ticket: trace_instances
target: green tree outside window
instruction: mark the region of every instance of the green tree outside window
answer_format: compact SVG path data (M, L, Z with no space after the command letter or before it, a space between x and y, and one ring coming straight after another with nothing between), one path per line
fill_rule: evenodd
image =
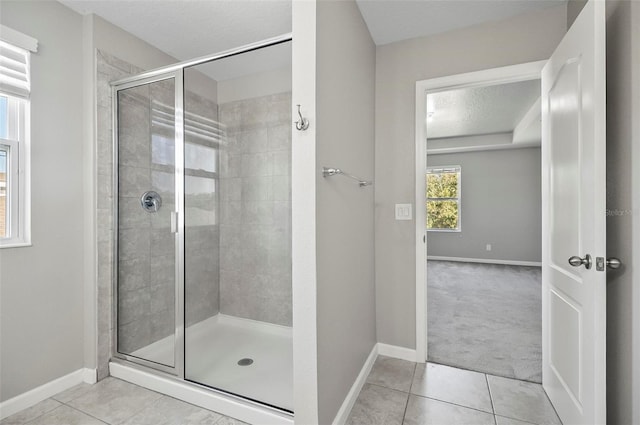
M427 170L426 178L427 188L427 229L432 230L460 230L460 167L447 167L445 168L431 168Z

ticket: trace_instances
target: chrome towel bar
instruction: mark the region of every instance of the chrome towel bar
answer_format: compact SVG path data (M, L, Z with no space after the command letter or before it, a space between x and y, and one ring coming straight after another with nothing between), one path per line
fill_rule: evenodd
M343 175L354 180L358 182L359 186L362 187L372 185L372 181L366 181L355 176L350 174L346 173L338 168L323 167L322 173L325 178L330 176L339 175Z

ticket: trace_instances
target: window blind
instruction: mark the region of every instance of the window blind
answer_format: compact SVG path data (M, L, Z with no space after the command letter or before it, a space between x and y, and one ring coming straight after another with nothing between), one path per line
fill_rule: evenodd
M0 40L0 91L10 94L22 97L28 97L30 92L30 79L29 75L30 67L30 53L29 51Z

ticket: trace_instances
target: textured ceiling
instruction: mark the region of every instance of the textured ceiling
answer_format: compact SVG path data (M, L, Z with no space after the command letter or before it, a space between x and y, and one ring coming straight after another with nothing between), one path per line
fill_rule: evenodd
M356 0L374 41L377 45L381 45L412 38L435 34L479 24L504 19L539 9L566 4L567 0Z
M437 138L454 137L512 132L516 126L538 99L541 93L540 80L533 80L520 82L481 87L460 89L429 94L427 98L427 137L431 139Z
M82 14L93 13L133 34L181 61L218 52L292 31L291 0L59 0L64 4ZM534 10L566 3L565 0L356 0L376 44L380 45L400 40L439 33L486 22L504 19Z

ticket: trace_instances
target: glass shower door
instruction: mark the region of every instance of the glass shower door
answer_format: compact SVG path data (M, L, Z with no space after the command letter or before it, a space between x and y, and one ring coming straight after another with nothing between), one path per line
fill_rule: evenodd
M176 127L176 76L172 74L145 82L136 82L134 86L118 88L117 93L116 195L117 226L116 251L117 283L117 352L125 358L174 372L179 363L177 357L178 335L176 330L179 312L176 258L180 248L180 232L175 214L181 198L179 175L176 171Z

